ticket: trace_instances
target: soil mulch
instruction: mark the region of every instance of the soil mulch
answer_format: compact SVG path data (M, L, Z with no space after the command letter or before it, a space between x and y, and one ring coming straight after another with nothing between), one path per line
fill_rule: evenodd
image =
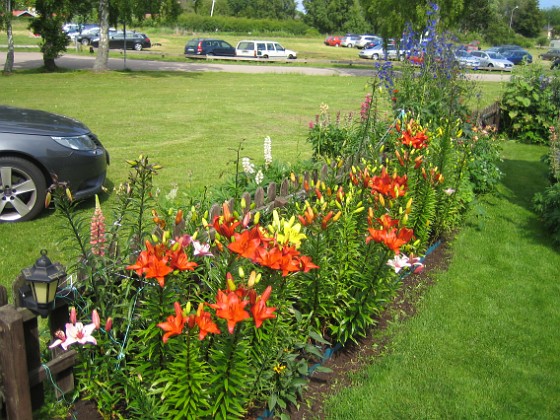
M443 242L426 256L424 263L426 267L421 273L408 275L403 280L403 285L395 298L377 320L377 325L370 331L366 337L357 344L348 345L333 354L331 358L325 362L324 366L329 368L333 371L329 373L314 373L304 394L304 399L299 408L292 407L290 414L291 420L307 420L324 418L323 405L326 398L347 387L353 385L349 373L357 372L370 365L375 358L386 354L390 341L390 335L382 334L395 319L403 320L416 315L416 305L424 290L433 283L433 272L438 271L443 271L448 267L449 257L447 243ZM79 400L74 406L66 419L93 420L102 420L103 418L98 412L94 402ZM255 416L248 416L247 419L255 419Z

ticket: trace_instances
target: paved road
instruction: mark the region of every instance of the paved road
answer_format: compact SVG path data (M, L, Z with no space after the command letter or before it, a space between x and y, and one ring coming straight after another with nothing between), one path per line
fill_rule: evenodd
M343 68L296 67L267 64L260 65L209 63L204 61L169 62L145 60L129 60L125 62L127 68L134 71L173 71L196 72L210 71L215 72L250 73L302 74L324 76L372 76L374 73L373 69ZM95 56L66 54L55 61L59 67L73 69L92 69L94 64ZM29 69L38 68L43 65L42 54L35 52L16 52L14 69ZM506 74L498 74L481 71L467 76L472 79L483 81L508 81L510 76ZM110 58L108 63L111 70L124 70L124 60L120 58ZM0 52L0 68L3 68L6 56L6 52Z

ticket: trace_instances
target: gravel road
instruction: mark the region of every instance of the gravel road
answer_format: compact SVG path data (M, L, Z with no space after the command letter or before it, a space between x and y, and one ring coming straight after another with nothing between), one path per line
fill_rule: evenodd
M268 64L260 65L247 65L214 63L198 60L185 60L185 62L171 62L129 59L126 63L126 68L135 71L170 71L201 72L205 71L239 73L254 73L297 74L324 76L360 76L367 77L375 75L373 69L344 68L294 67L285 65L281 66ZM65 54L55 61L59 67L71 69L92 69L94 64L95 56ZM43 64L42 54L35 52L15 52L14 70L40 68ZM492 81L499 82L509 80L510 74L500 74L483 71L467 75L471 79L481 81ZM124 70L124 58L110 58L108 63L111 70ZM0 52L0 68L3 68L7 52Z

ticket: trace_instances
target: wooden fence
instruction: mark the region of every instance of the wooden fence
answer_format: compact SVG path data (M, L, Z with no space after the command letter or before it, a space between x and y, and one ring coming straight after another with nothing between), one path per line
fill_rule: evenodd
M44 403L44 390L43 383L46 379L54 381L57 397L72 391L74 386L73 368L77 354L74 350L64 351L58 347L51 351L51 360L42 364L39 334L39 327L37 315L27 309L23 308L19 296L19 289L25 282L21 275L14 283L13 288L14 304L8 304L7 289L0 285L0 389L1 417L10 420L32 420L32 411L40 408ZM51 336L57 330L62 329L69 320L68 303L58 300L55 308L50 314L48 319Z
M500 116L501 110L499 102L495 102L482 110L476 114L476 122L477 126L481 127L492 126L499 130L500 120Z

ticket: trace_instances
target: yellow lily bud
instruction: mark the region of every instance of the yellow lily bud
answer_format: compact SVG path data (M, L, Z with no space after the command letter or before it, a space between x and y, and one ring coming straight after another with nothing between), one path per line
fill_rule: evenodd
M340 211L338 211L335 215L332 220L334 221L332 222L334 222L338 221L341 217L342 216L342 212Z
M254 224L258 224L260 220L260 216L261 214L260 212L256 212L254 216Z
M198 235L198 231L194 231L196 232L190 237L194 240L196 240Z
M360 207L355 210L354 211L353 213L355 214L363 212L365 209L365 207L363 206L361 207Z
M158 243L159 242L159 238L154 234L151 235L152 240L154 243Z
M185 311L187 315L191 312L192 306L190 301L186 303Z
M250 275L248 281L248 287L253 287L255 284L257 275L255 271L253 270Z
M231 291L235 291L236 289L235 283L231 277L230 276L227 280L227 285L229 290Z
M239 275L239 276L242 280L245 276L245 275L244 271L242 267L239 267L238 271Z
M413 200L412 196L408 201L406 205L407 210L409 210L411 207Z
M65 193L66 191L66 195L68 199L68 200L72 202L73 200L72 194L69 188L66 188Z
M246 202L245 198L243 197L241 200L240 204L242 209L245 209L247 205Z
M201 219L202 225L205 229L206 228L208 227L208 223L206 219L204 218Z
M383 195L379 194L379 200L381 205L384 206L385 206L385 200Z

